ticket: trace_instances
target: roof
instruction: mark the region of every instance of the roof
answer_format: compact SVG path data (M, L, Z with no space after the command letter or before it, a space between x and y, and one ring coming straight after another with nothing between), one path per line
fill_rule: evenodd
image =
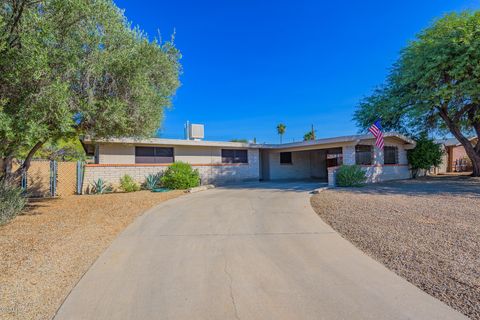
M452 146L459 146L462 144L455 138L447 138L445 139L441 139L435 140L435 143L440 144L442 144L447 147ZM477 137L468 137L470 138L466 138L471 142L477 139Z
M341 144L363 140L375 139L372 134L363 134L361 135L340 136L338 137L326 138L308 141L304 141L281 144L260 144L237 142L214 141L194 140L173 139L153 138L144 139L132 138L117 138L94 140L85 137L82 141L84 145L101 143L112 144L124 144L147 145L197 146L214 147L248 148L275 149L281 149L309 147L315 147L324 145ZM415 142L405 136L395 132L388 132L383 134L385 138L394 138L403 142L407 145L415 146Z

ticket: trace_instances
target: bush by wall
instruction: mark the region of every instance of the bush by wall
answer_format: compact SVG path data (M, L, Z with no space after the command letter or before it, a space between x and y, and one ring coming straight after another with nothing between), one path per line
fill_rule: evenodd
M343 165L336 171L336 185L342 187L353 187L362 186L366 181L366 175L360 166L354 165Z
M200 183L200 176L198 170L194 170L191 165L186 163L180 162L176 162L168 167L161 179L162 185L167 188L172 189L186 189L198 186Z
M128 175L124 175L121 179L120 177L120 189L124 191L125 192L133 192L138 191L140 190L140 186L134 181L132 177Z
M23 196L21 188L10 182L5 179L0 178L0 225L7 223L11 219L13 218L23 210L27 203L27 199Z

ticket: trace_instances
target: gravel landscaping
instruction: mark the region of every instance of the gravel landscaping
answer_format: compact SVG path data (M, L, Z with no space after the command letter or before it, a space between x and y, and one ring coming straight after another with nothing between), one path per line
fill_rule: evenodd
M480 178L444 176L376 184L359 188L326 190L312 197L311 204L321 218L352 243L396 273L430 294L473 319L480 319Z
M73 287L89 267L120 232L147 209L161 202L182 195L183 191L173 191L165 193L153 193L146 191L142 192L84 196L72 196L56 199L49 199L32 201L29 210L23 215L17 217L10 223L0 228L0 319L50 319Z

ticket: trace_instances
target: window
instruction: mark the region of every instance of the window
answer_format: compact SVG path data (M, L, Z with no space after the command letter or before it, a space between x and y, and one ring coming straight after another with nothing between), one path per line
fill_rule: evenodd
M356 163L358 165L371 165L373 156L372 155L372 150L373 150L372 146L366 145L358 145L355 147Z
M280 155L280 164L292 164L292 153L290 152L281 152Z
M174 163L174 152L173 148L163 147L135 147L135 163Z
M398 164L398 149L397 147L389 146L385 146L384 149L384 164Z
M248 152L247 150L227 149L222 149L221 153L222 155L222 163L248 163Z
M327 149L327 167L334 167L339 166L343 164L343 153L342 148L334 148L330 149Z

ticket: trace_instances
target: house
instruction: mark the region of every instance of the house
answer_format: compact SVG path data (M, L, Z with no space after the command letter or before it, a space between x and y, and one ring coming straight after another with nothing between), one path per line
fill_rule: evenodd
M448 138L450 139L437 140L436 143L441 145L442 149L444 153L442 157L442 164L438 167L433 169L433 173L437 174L457 172L467 172L472 171L472 165L470 159L466 153L465 149L461 144L456 138ZM472 136L469 140L474 146L478 142L478 138Z
M375 139L371 134L346 136L281 144L264 144L194 140L166 139L159 138L143 139L123 138L95 141L86 138L82 142L87 153L94 156L95 163L86 165L84 176L84 188L99 178L117 185L119 180L126 173L139 182L143 182L146 175L163 171L170 164L176 161L188 162L199 171L202 184L221 184L244 181L303 179L315 179L326 182L331 186L335 186L335 173L341 164L357 164L363 167L367 174L368 182L375 182L398 179L406 179L411 177L406 152L415 146L415 142L398 133L385 133L385 147L383 151L375 147Z

